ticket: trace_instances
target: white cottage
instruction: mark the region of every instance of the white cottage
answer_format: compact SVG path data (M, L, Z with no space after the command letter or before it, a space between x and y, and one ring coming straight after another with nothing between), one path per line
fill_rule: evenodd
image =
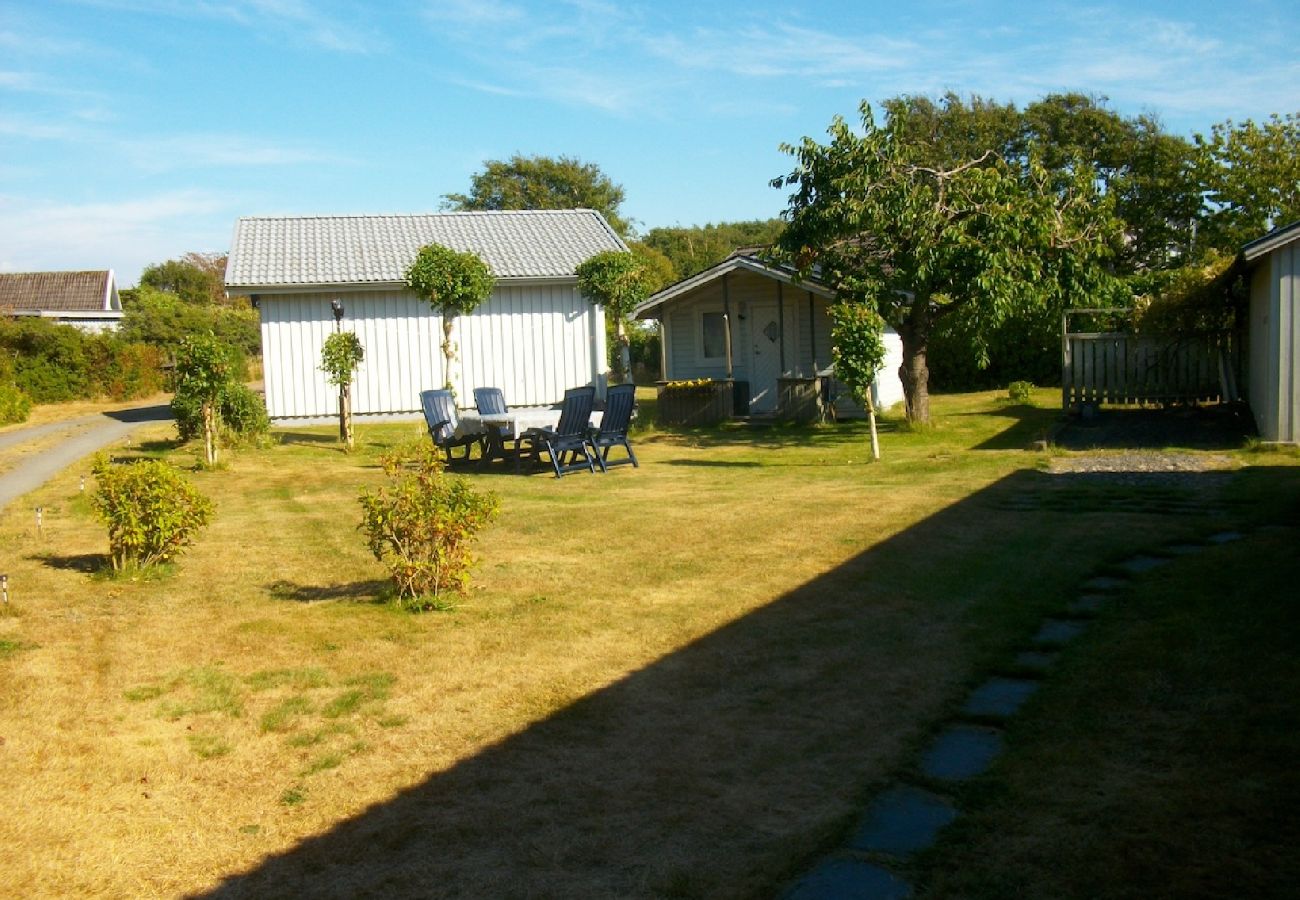
M635 318L659 320L662 339L662 373L665 380L732 379L746 388L739 393L736 413L762 415L777 412L780 380L814 378L832 367L829 308L835 292L814 278L796 282L792 270L766 262L751 250L741 250L710 268L656 293L634 311ZM903 400L903 388L897 374L902 358L901 338L890 328L885 334L886 361L878 376L874 400L881 409ZM835 406L838 415L862 414L843 394Z
M1240 259L1248 272L1250 289L1248 328L1248 400L1261 437L1267 441L1300 443L1300 221L1275 230L1242 248Z
M529 210L429 214L241 218L236 225L226 273L226 289L232 295L248 296L260 311L266 398L269 414L276 419L335 414L338 394L319 369L322 342L337 327L357 332L366 354L353 386L353 409L357 415L419 411L418 392L452 382L459 398L470 398L474 387L499 386L512 406L558 403L567 387L602 383L606 356L603 310L579 296L575 269L596 252L628 249L599 213L589 210ZM450 373L444 372L441 317L404 285L404 273L422 246L433 243L480 255L497 280L491 297L472 314L457 317L453 336L458 352ZM337 324L330 305L340 300L344 314Z
M112 269L106 270L17 273L0 273L0 315L30 316L51 319L63 324L69 324L89 333L112 331L119 327L123 313L114 273Z

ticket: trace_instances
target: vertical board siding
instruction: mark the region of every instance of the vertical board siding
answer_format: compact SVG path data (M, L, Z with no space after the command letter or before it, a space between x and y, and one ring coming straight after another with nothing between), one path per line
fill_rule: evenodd
M1279 337L1278 369L1279 373L1277 390L1279 394L1277 440L1295 443L1300 439L1300 397L1297 393L1297 365L1300 361L1300 336L1296 334L1299 321L1297 306L1300 302L1300 245L1294 242L1275 251L1278 292L1278 314L1277 318Z
M342 328L357 333L366 355L353 384L353 409L358 414L419 411L418 392L444 384L441 319L426 303L404 291L262 295L261 312L267 410L273 418L335 415L338 395L318 367L324 339L335 329L329 301L342 299L346 312ZM559 402L566 388L591 383L604 366L594 353L603 349L603 313L579 298L575 285L498 286L488 301L471 315L456 317L452 338L458 352L452 368L452 381L462 405L471 405L473 387L500 386L512 405L541 405Z
M1118 333L1071 333L1066 335L1066 344L1063 398L1067 406L1077 403L1131 404L1145 402L1196 401L1216 401L1220 399L1221 387L1218 372L1219 349L1211 340L1184 341L1139 337Z

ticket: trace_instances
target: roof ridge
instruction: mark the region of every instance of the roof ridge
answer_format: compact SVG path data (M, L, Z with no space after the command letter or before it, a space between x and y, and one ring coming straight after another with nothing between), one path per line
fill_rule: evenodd
M464 210L410 213L353 213L331 214L288 214L241 216L236 221L322 220L443 217L476 216L555 215L581 213L590 213L601 217L599 211L584 207L561 209Z

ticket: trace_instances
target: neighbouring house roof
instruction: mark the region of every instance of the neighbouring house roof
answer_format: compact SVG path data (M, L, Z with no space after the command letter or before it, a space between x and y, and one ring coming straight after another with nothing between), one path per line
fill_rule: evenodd
M1300 239L1300 220L1274 229L1264 236L1244 245L1241 249L1241 256L1246 263L1250 263L1274 250Z
M65 313L73 315L86 312L120 311L121 307L112 270L18 273L0 273L0 310L27 313Z
M251 293L261 289L306 289L317 286L402 284L405 272L422 246L434 243L480 255L498 279L536 279L572 277L578 265L600 251L628 249L599 213L592 210L530 210L512 211L459 212L418 215L368 215L241 218L237 221L226 271L226 286L232 293Z
M737 251L722 262L659 291L637 306L632 312L632 318L643 318L652 317L661 305L705 286L731 272L738 271L750 272L772 278L829 299L834 297L834 291L813 276L798 281L794 269L766 261L759 256L759 250L746 249Z

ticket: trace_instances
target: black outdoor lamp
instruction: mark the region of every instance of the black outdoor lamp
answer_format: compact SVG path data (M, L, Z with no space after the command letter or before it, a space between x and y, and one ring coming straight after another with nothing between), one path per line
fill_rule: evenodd
M335 299L331 301L331 307L335 321L340 323L345 313L343 302L339 299Z

